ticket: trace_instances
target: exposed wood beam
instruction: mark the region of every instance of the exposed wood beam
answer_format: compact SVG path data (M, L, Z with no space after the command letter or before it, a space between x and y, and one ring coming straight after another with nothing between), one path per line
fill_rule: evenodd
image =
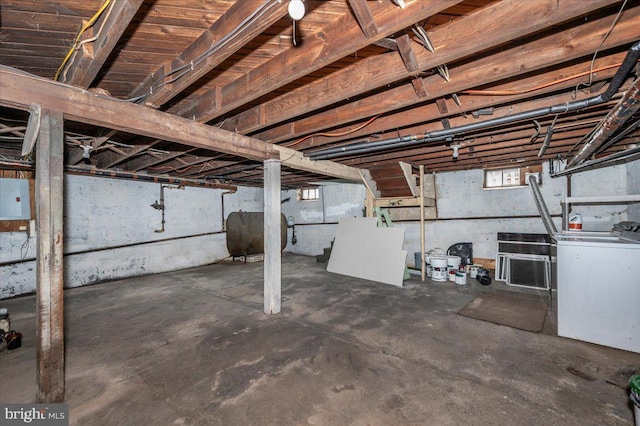
M113 136L117 133L117 130L109 129L105 129L106 133L103 135L95 138L91 143L92 148L96 149L104 144ZM83 157L82 158L83 150L77 150L70 154L69 155L68 164L74 165L82 161Z
M144 170L149 168L166 162L172 160L179 158L177 157L185 156L191 152L197 150L197 148L187 149L189 150L171 152L162 156L161 158L137 158L131 161L127 162L126 167L129 170L136 171ZM175 167L179 167L182 165L176 161ZM169 168L174 166L165 165Z
M112 2L107 11L99 18L91 29L87 32L82 44L72 57L63 72L61 81L77 86L85 88L89 87L113 50L115 46L142 4L144 0L123 0ZM93 37L93 41L87 42Z
M111 152L106 152L98 157L97 167L107 169L115 166L130 159L131 158L141 154L148 149L149 149L158 144L162 140L156 140L151 143L130 148L129 147L123 155L115 155Z
M408 34L404 34L396 38L398 49L399 54L404 64L405 68L408 73L412 73L420 69L420 64L419 64L415 53L412 46L412 42L411 38Z
M136 104L126 103L91 93L81 89L55 82L0 65L0 105L27 111L31 103L38 103L43 108L54 108L64 113L67 118L81 122L175 142L196 148L202 148L259 161L274 158L281 158L282 164L292 168L354 181L361 181L357 169L329 161L312 161L305 157L298 151L274 145L248 137Z
M404 10L388 2L370 4L371 12L376 20L380 32L373 38L368 38L363 34L354 18L351 14L346 14L325 28L323 32L311 35L305 39L305 43L297 49L289 49L271 59L244 76L221 88L220 93L222 98L217 109L212 108L210 104L197 99L187 108L179 112L181 116L193 118L198 121L207 122L246 103L340 59L379 40L433 15L460 2L462 0L424 0L411 3ZM179 106L169 110L178 113ZM212 98L205 93L203 99Z
M37 291L36 290L37 338L36 348L37 354L37 389L36 402L41 403L59 403L64 400L65 384L64 342L63 253L63 152L64 146L63 123L63 115L60 111L50 110L43 106L41 127L36 149L36 184L37 188L36 209L36 222L38 234L36 261Z
M375 20L367 4L367 0L347 0L350 6L362 31L367 38L371 38L376 36L378 34L379 30L375 22Z
M571 93L556 95L534 101L511 105L507 108L502 108L496 111L495 115L484 118L486 120L518 113L533 108L541 108L573 101L573 97ZM534 131L533 123L530 120L519 123L513 123L509 127L498 131L487 130L465 135L466 142L479 139L489 135L494 140L504 133L510 134L518 131L522 128L526 128L530 138ZM419 144L413 147L407 147L400 151L375 154L370 154L365 161L374 161L379 158L401 160L402 158L411 157L421 152L419 149L434 145L426 144L421 145ZM419 133L432 131L441 130L442 126L436 121L419 125L413 128L408 128L403 130L400 136L410 135ZM460 117L454 117L450 120L454 127L460 126L474 122L479 122L484 120ZM381 135L380 140L398 136L398 133L390 133ZM344 163L354 166L362 161L343 160ZM615 99L604 105L599 108L606 108L610 105L614 104L618 97L617 95ZM601 116L605 114L600 110L594 112L594 116ZM581 93L577 100L591 97ZM447 142L437 142L435 146L444 146ZM571 120L572 115L568 115L567 120ZM564 120L561 115L560 121ZM550 116L549 121L553 119ZM544 124L544 121L540 120Z
M251 138L159 111L140 105L123 102L93 94L84 90L58 83L42 78L24 73L6 66L0 66L0 103L5 106L26 110L32 102L40 104L44 108L55 108L64 113L67 118L81 122L175 142L194 147L207 149L257 160L262 160L277 157L277 153L270 144Z
M591 54L597 49L604 35L610 27L612 17L607 17L591 21L580 26L580 30L572 29L548 35L529 43L514 47L450 69L452 79L447 84L437 75L424 78L425 83L429 89L429 99L435 99L475 87L553 66ZM312 133L367 117L411 106L425 101L425 98L417 98L412 84L407 84L316 114L312 117L296 121L294 125L298 135ZM612 48L634 42L637 38L636 24L640 16L640 6L625 11L615 30L609 35L601 49ZM264 140L270 140L264 133L254 135Z
M408 185L412 195L417 198L419 195L418 187L416 183L416 176L412 172L412 167L410 164L403 162L399 162L399 165L402 170L404 176L407 184Z
M303 156L301 152L277 145L273 145L274 149L279 152L282 165L296 169L343 179L360 182L361 178L360 174L357 169L334 162L321 160L322 161L313 161L308 158Z
M544 73L491 87L489 90L512 92L524 91L522 93L510 95L479 96L475 95L458 94L462 107L458 106L450 97L437 99L443 101L447 105L448 113L444 116L437 104L430 103L406 110L381 116L361 130L349 133L349 138L361 138L371 134L381 135L380 138L384 138L383 133L389 131L396 132L398 128L418 125L444 117L449 117L470 113L477 110L500 105L506 105L523 99L527 99L533 95L540 96L556 91L575 87L577 83L588 81L588 76L582 76L554 84L554 82L589 71L591 58L583 63L575 64ZM612 67L600 71L593 76L593 81L597 82L611 78L615 74L617 67L625 57L625 52L597 58L594 68L598 69ZM277 126L279 127L254 135L260 139L274 142L282 142L299 136L288 126ZM339 141L345 137L310 137L296 146L297 150ZM343 133L366 122L362 121L340 128L334 128L331 132ZM525 90L536 87L542 87L533 93ZM577 99L586 96L581 90L577 95Z
M260 164L254 163L248 166L243 166L236 161L228 160L214 160L216 161L207 162L202 169L181 173L182 176L197 177L202 177L213 174L216 175L227 173L231 174L237 171L242 171L248 168L260 168Z
M442 26L428 34L437 51L432 53L422 49L415 51L418 69L427 70L442 64L451 62L544 29L551 25L563 22L617 2L617 0L597 0L585 2L581 0L569 0L561 2L554 0L537 1L523 0L512 0L508 6L501 2L483 8L467 17ZM244 134L250 133L264 126L269 126L335 103L343 99L357 96L411 76L416 71L407 71L401 57L394 55L378 55L361 61L357 65L340 70L327 77L306 85L256 107L246 110L227 120L223 127ZM431 91L431 84L440 84L440 77L432 77L426 85ZM387 97L387 104L395 102L395 97ZM477 28L483 28L482 36L478 37ZM493 68L501 62L492 61ZM605 19L607 26L611 24L610 19ZM416 101L415 94L411 100Z
M146 105L158 108L174 97L212 69L221 63L235 52L287 14L288 1L272 1L260 2L260 6L256 8L257 1L238 1L207 30L203 33L185 50L172 61L163 65L149 76L131 93L129 97L146 96L143 101ZM181 75L176 81L169 82Z
M428 96L428 92L424 83L423 79L419 77L418 77L411 80L411 83L417 96L420 98L425 98Z

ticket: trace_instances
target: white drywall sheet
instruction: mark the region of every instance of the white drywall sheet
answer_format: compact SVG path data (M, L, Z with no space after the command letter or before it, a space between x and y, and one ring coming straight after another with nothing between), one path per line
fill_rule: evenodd
M402 248L404 240L404 229L398 228L377 227L377 218L345 218L340 221L337 228L335 241L328 264L327 271L402 287L407 253Z

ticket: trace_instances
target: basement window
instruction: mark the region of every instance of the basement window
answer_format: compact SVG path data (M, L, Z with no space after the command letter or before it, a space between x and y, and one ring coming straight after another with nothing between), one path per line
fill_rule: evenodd
M483 188L487 189L504 188L527 186L527 176L530 174L540 174L542 170L542 166L530 166L526 167L521 167L486 170L484 172L484 177Z
M318 187L303 187L298 190L298 200L301 201L309 201L318 200L319 198L319 192L320 188Z

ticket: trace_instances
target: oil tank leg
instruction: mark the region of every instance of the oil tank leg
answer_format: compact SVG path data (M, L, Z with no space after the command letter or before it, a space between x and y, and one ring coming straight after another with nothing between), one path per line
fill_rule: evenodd
M281 195L280 191L281 187L281 164L279 160L266 160L264 163L264 246L265 250L264 265L264 312L267 314L276 314L280 312L281 306L281 205L280 201Z

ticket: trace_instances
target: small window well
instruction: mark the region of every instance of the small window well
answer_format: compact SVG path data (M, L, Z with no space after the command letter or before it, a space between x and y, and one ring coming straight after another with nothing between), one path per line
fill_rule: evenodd
M319 192L320 188L318 187L304 187L298 190L298 199L301 201L307 201L318 200L319 198Z

